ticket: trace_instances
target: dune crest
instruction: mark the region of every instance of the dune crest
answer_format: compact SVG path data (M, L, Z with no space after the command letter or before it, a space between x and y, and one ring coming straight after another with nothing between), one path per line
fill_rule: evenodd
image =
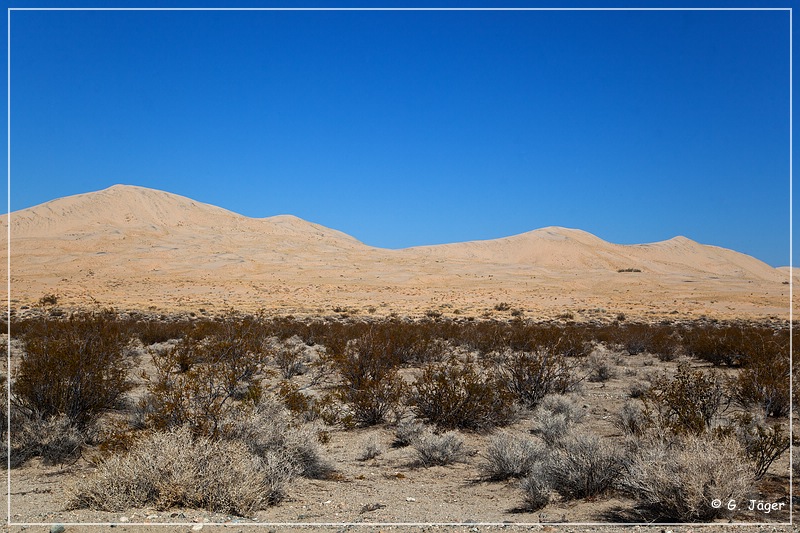
M257 308L311 313L342 304L414 313L436 306L475 313L491 310L491 302L505 299L533 313L594 306L644 314L781 315L788 312L787 272L740 253L678 237L655 243L628 245L612 244L577 228L547 227L504 238L393 250L371 247L344 233L287 214L254 219L179 195L137 186L117 185L100 191L61 198L0 217L5 230L11 222L12 304L32 305L44 294L58 294L64 304L190 310L199 306Z

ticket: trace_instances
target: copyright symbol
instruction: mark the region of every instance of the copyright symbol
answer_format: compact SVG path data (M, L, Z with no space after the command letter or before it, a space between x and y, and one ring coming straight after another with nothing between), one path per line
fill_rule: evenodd
M720 508L722 504L721 500L717 499L715 499L711 501L711 506L716 509Z

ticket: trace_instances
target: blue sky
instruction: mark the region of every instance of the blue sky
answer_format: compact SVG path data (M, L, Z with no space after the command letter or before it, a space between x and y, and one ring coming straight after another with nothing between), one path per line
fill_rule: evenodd
M684 11L342 12L12 11L11 16L11 210L17 210L60 197L124 183L162 189L255 217L289 213L348 233L370 245L393 248L507 236L550 225L580 228L616 243L652 242L680 235L747 253L776 266L789 264L789 13L785 11Z

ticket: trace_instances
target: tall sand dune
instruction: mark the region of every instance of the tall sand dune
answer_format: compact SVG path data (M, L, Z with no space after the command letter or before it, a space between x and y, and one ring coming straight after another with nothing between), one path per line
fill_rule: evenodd
M457 315L503 315L493 307L502 301L530 316L550 316L570 313L577 318L627 313L644 317L709 315L725 318L788 317L788 273L744 254L680 237L649 244L615 245L584 231L550 226L507 238L392 250L371 247L344 233L288 215L254 219L170 193L134 186L116 185L105 190L62 198L0 217L4 230L10 222L11 294L13 307L36 305L43 295L55 294L63 306L196 311L233 308L307 314L330 313L334 307L356 313L422 314L432 310ZM8 243L2 243L3 253L8 254Z

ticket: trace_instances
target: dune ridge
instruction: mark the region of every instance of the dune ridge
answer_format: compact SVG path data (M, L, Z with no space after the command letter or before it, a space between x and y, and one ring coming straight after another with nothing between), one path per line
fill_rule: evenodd
M371 247L344 233L289 215L252 218L178 195L137 186L118 185L99 191L61 198L0 217L4 230L11 224L11 304L32 306L45 294L57 294L64 305L177 310L232 307L312 314L343 306L375 312L422 313L433 308L475 314L488 313L500 299L533 314L563 313L565 309L602 309L646 315L678 314L752 317L788 315L788 272L732 250L698 243L681 236L660 242L629 245L612 244L580 229L548 227L498 239L391 250Z

